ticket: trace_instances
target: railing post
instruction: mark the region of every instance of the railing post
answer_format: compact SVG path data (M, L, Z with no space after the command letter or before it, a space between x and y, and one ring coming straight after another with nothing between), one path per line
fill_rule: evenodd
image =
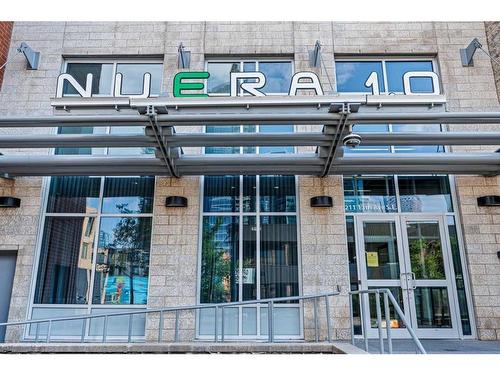
M84 342L85 334L87 323L87 318L84 318L82 324L82 328L80 342L82 343Z
M389 354L392 354L392 334L391 329L392 329L391 325L390 314L389 303L388 296L386 291L385 290L383 294L384 296L384 305L386 324L386 330L388 346L388 350Z
M314 323L315 337L315 341L317 342L319 341L318 322L317 300L317 299L315 296L313 299L313 305Z
M351 293L348 294L349 306L350 319L351 335L351 343L354 347L355 343L355 339L354 335L355 335L354 329L353 310L353 294Z
M224 315L224 307L221 307L221 342L224 342L224 330L225 326Z
M52 326L52 320L49 320L48 330L47 333L46 342L49 343L50 341L51 332Z
M179 340L179 310L176 310L175 313L175 334L174 338L175 342L178 342Z
M383 330L382 327L381 311L380 298L380 293L378 290L375 292L376 302L376 312L378 331L379 340L380 354L384 354Z
M214 342L218 343L218 306L215 306L215 310L214 314L215 320L214 325L215 329L214 336Z
M272 343L273 341L274 343L274 329L273 325L274 321L273 316L273 305L274 305L273 301L269 301L268 304L268 334L269 336L268 341Z
M163 336L162 338L164 320L163 315L163 310L161 310L160 313L159 321L158 334L158 343L161 343Z
M39 338L39 329L40 323L36 323L35 339L35 342L38 342ZM31 324L30 327L31 329Z
M131 341L132 335L132 321L133 315L131 314L129 315L128 330L128 343L132 342Z
M331 330L330 311L330 307L329 302L328 295L325 295L325 306L326 314L327 332L327 338L328 342L331 342Z
M102 342L105 343L107 339L107 326L108 322L108 318L107 314L104 318L103 329L103 335Z
M369 353L368 337L367 318L365 306L365 297L363 293L360 293L359 295L360 309L361 315L362 331L364 342L365 351Z

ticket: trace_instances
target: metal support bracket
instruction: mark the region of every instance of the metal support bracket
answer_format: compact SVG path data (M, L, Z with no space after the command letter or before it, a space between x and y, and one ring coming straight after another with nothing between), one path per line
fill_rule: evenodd
M179 177L170 154L169 148L167 146L163 141L162 132L157 120L158 113L157 109L154 105L146 106L146 110L143 114L147 115L150 123L150 127L157 142L160 155L159 155L164 161L172 177ZM164 113L165 109L162 109L162 113Z
M319 40L317 40L315 44L315 46L313 50L309 51L309 66L313 68L317 68L321 67L321 45Z
M334 163L335 159L339 157L339 154L342 150L342 145L340 144L347 122L348 117L350 113L357 112L362 104L359 103L342 103L330 103L329 113L339 113L341 116L337 125L335 134L326 159L323 171L321 177L327 176L330 172L331 168Z
M39 67L40 53L33 50L29 45L24 42L22 42L20 46L17 50L18 52L23 53L27 61L27 69L30 70L38 70Z
M185 69L190 68L191 52L185 50L185 46L181 42L178 48L178 68L183 69Z
M467 67L469 67L474 66L473 57L477 49L482 47L482 46L478 39L474 38L468 46L464 49L460 49L460 54L461 58L462 66Z

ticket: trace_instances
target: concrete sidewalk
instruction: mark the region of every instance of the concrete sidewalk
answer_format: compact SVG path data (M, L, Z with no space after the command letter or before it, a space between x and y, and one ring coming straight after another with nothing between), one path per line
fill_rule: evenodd
M420 339L421 343L428 354L500 354L500 341L459 340L437 339ZM393 353L398 354L412 354L416 353L415 346L412 340L408 339L393 339ZM369 353L379 353L379 343L377 339L369 339ZM356 340L356 346L364 350L364 342L361 340ZM385 349L387 352L387 343L384 339Z

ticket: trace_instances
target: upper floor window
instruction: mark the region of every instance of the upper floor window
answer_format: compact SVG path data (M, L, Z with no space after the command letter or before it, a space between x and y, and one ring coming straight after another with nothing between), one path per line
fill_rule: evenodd
M335 64L336 69L337 87L337 92L348 93L376 93L376 86L381 94L400 94L404 93L404 74L408 72L435 72L434 62L430 59L347 59L345 60L337 60ZM423 77L412 77L409 81L411 92L417 94L431 94L435 92L434 82L431 77L425 76Z
M122 83L121 94L126 95L134 95L141 94L143 90L144 73L151 73L151 96L158 96L161 91L163 72L163 65L161 60L127 60L123 59L107 60L93 60L83 59L81 60L71 59L65 61L64 68L64 72L70 74L81 85L85 88L87 74L91 73L93 77L92 86L92 94L95 96L110 96L114 93L115 78L118 73L122 74ZM63 87L63 95L66 96L78 95L77 91L66 81Z
M263 73L266 78L266 83L261 91L267 95L280 95L287 94L289 91L291 80L293 73L293 66L291 60L247 60L233 61L216 60L207 62L207 70L210 74L207 87L207 93L211 95L230 95L230 74L233 72L253 72L258 71Z

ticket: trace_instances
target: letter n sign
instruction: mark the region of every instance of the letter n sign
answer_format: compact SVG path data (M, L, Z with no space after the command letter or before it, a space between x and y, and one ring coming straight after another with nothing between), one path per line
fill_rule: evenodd
M173 88L173 97L205 97L209 95L202 93L196 93L192 92L184 93L184 91L204 90L205 84L201 82L185 82L185 80L190 79L201 79L206 80L211 75L205 71L195 71L193 72L181 72L177 73L174 77Z

